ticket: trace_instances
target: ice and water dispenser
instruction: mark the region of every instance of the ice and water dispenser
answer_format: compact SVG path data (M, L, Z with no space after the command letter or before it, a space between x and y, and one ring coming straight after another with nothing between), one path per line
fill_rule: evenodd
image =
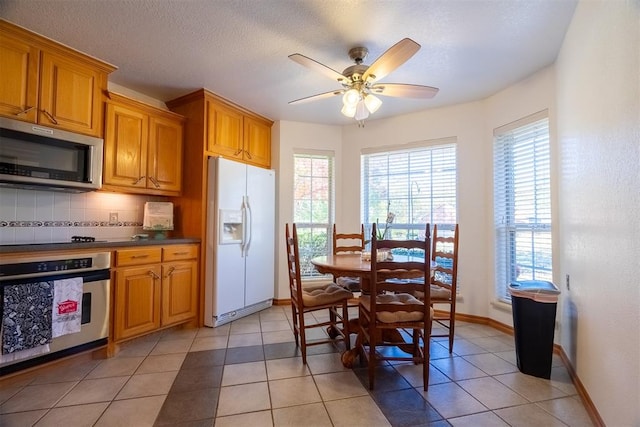
M235 244L242 243L243 237L243 214L242 210L228 210L222 209L218 212L220 216L219 221L220 228L219 233L219 244Z

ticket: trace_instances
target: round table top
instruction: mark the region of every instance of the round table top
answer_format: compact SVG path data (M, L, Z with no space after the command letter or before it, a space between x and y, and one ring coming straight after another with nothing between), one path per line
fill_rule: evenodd
M371 260L363 260L361 254L331 254L331 255L316 257L310 261L320 273L329 274L355 276L369 276L371 272ZM394 259L399 261L414 260L421 260L421 258L411 257L400 255L394 255ZM435 262L431 260L431 268L435 267Z

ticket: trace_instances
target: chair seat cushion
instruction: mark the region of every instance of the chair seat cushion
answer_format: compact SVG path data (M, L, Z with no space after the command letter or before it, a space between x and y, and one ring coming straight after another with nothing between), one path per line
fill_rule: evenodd
M432 301L451 301L451 290L440 286L434 285L430 285L430 297ZM423 300L424 298L424 293L416 290L415 295L418 299Z
M336 284L348 290L353 292L357 292L361 290L360 279L357 277L338 277L336 280Z
M404 311L394 312L382 311L380 312L376 312L377 319L381 322L385 323L406 322L415 322L423 320L423 311ZM407 304L417 304L422 305L423 303L415 297L409 294L404 294L388 294L378 295L377 300L379 303L386 304L396 304L400 305ZM370 311L371 297L370 295L362 295L359 299L360 304L368 311ZM432 319L433 316L433 309L430 309Z
M431 285L430 288L430 295L432 300L450 300L451 298L451 290L440 286L435 285Z
M302 292L303 302L304 306L311 307L340 302L340 301L349 299L354 297L353 293L334 283L327 283L329 284L318 285L314 285L307 287L303 287Z

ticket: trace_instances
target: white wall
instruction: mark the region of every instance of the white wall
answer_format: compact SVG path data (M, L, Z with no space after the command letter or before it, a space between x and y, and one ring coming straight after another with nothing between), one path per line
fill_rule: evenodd
M272 129L272 139L273 143L272 156L272 168L276 169L277 218L276 235L277 239L276 268L276 280L275 299L289 299L285 238L285 224L293 222L293 180L294 174L293 163L294 149L313 149L327 151L333 151L335 155L336 181L336 200L340 200L342 196L342 185L343 179L341 171L343 167L341 149L341 129L335 126L317 125L297 122L281 121L275 123ZM344 210L340 203L336 203L336 218L342 218Z
M637 0L581 1L577 7L557 62L557 101L560 162L561 275L569 274L571 286L563 303L562 345L605 423L610 426L640 426L640 141L640 4Z
M486 260L488 269L487 273L492 283L495 273L493 261L494 248L493 231L493 172L492 167L493 133L494 129L540 111L547 109L549 114L550 124L550 140L552 163L557 154L555 132L556 123L555 114L555 78L554 67L548 67L531 76L486 99L484 103L484 112L486 116L486 121L483 136L485 140L485 148L483 154L483 159L488 165L487 185L488 197L486 207L487 222L483 225L486 233L484 237L486 242L485 252L490 258ZM511 309L504 304L492 301L489 310L489 317L502 323L512 325L512 318ZM557 218L558 210L555 202L557 191L557 170L552 166L552 211L553 219ZM557 244L554 248L554 265L558 265ZM559 239L558 230L554 229L554 240ZM554 277L554 283L560 284L558 277ZM561 316L557 313L557 320L561 322ZM556 343L559 337L555 336Z

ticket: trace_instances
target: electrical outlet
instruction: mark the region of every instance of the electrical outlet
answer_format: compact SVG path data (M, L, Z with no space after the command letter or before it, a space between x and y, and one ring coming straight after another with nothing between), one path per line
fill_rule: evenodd
M566 288L568 292L570 289L570 275L568 274L566 274Z
M118 213L116 212L113 212L109 213L109 224L112 225L117 225L118 223Z

